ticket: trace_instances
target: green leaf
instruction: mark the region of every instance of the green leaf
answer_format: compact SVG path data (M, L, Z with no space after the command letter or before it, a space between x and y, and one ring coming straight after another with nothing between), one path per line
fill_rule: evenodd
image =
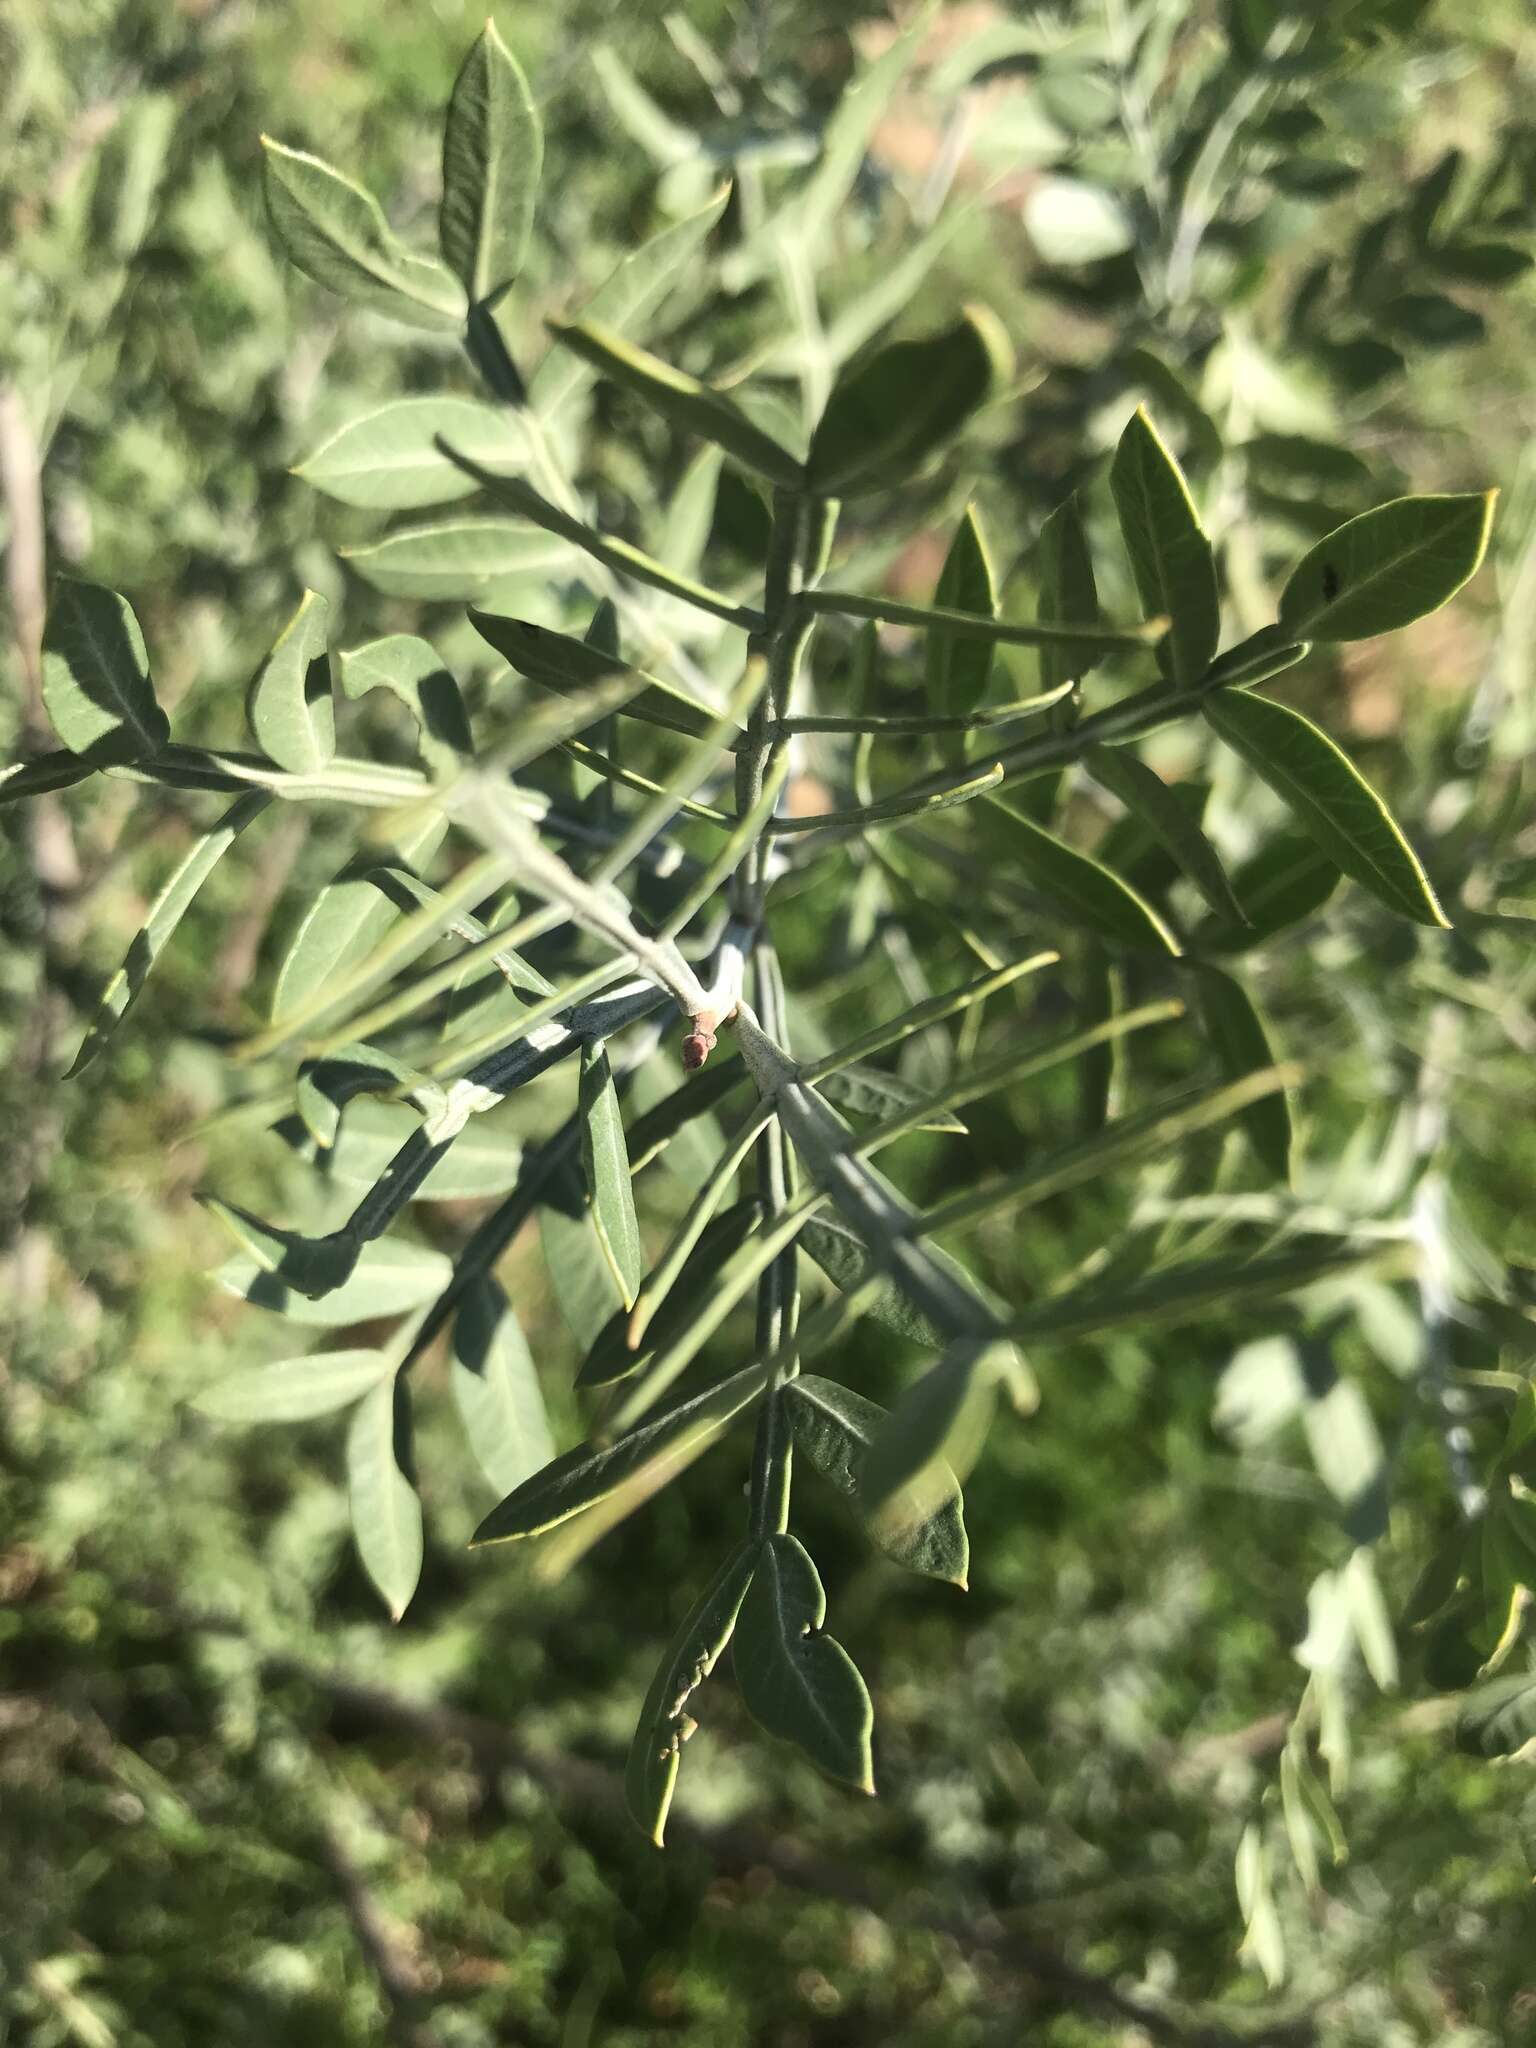
M843 497L898 485L911 478L1012 375L1012 353L993 315L980 308L970 308L955 326L926 338L893 342L856 362L840 375L811 441L806 467L807 484L817 495Z
M1333 894L1342 878L1339 869L1307 835L1287 831L1276 836L1239 868L1233 879L1233 887L1246 915L1246 927L1232 927L1205 920L1194 935L1199 951L1229 953L1247 950L1293 924L1313 915Z
M1099 1132L1118 1104L1124 1081L1123 1041L1110 1035L1080 1055L1076 1071L1078 1129L1086 1136ZM1123 978L1102 946L1092 943L1087 949L1084 967L1085 977L1079 1012L1092 1024L1108 1024L1123 1007Z
M401 912L371 877L377 865L377 853L366 853L349 862L312 900L295 931L278 970L271 1005L272 1020L279 1022L303 1009L343 967L367 955ZM395 846L403 861L427 861L446 833L446 821L439 817L414 824Z
M480 516L399 530L377 542L338 550L339 555L370 585L386 595L450 601L480 597L497 584L516 578L545 579L553 572L569 570L573 555L568 543L545 532L531 531L522 521Z
M1384 904L1418 923L1444 928L1450 925L1422 866L1381 798L1332 740L1297 711L1273 701L1235 691L1205 697L1201 708L1215 731L1273 788L1328 857Z
M790 204L783 226L812 251L840 213L852 191L871 138L898 84L921 50L935 14L933 5L918 9L910 23L842 95L823 132L818 163Z
M509 1492L545 1465L556 1455L541 1388L526 1338L503 1290L493 1279L481 1275L466 1288L455 1316L452 1346L452 1379L455 1401L477 1464L498 1492Z
M731 192L728 185L721 188L701 209L660 231L624 257L581 309L581 316L625 334L642 331L670 289L676 276L689 266L698 248L721 217ZM594 375L588 366L563 351L551 349L529 380L529 399L543 418L555 418L589 386Z
M1379 307L1375 317L1401 340L1432 348L1469 346L1482 342L1487 334L1486 324L1479 313L1440 293L1414 292L1398 295Z
M472 303L482 303L511 284L522 270L532 225L542 159L542 129L526 78L490 20L464 60L451 94L443 136L440 242L445 262L463 284Z
M510 411L465 398L428 396L396 400L346 424L295 467L295 472L314 488L343 503L372 509L407 510L453 501L474 494L478 485L436 445L441 435L489 468L521 468L529 458L526 438Z
M1037 622L1043 626L1093 627L1100 617L1094 572L1078 497L1075 492L1061 503L1042 524L1037 547ZM1048 693L1084 676L1098 659L1091 647L1076 651L1069 647L1042 645L1038 657L1041 690Z
M334 1147L339 1133L343 1109L358 1095L410 1096L424 1114L441 1110L446 1100L443 1088L434 1080L386 1050L356 1040L301 1065L295 1087L295 1105L305 1130L322 1150ZM408 1110L399 1112L410 1121Z
M595 1040L582 1047L579 1098L583 1166L589 1203L603 1252L612 1270L626 1309L634 1305L644 1267L620 1105L605 1046Z
M1153 907L1127 882L1097 861L1049 833L1022 812L1011 799L993 796L986 799L996 817L1007 822L996 841L1001 858L1019 868L1028 884L1069 916L1069 920L1118 945L1144 952L1178 955L1181 950L1178 940Z
M614 331L591 319L571 324L549 323L554 338L606 378L638 396L680 431L699 436L717 446L744 467L787 489L799 488L803 468L796 458L750 419L732 399L623 338Z
M1397 629L1440 608L1467 582L1482 562L1490 532L1496 493L1407 496L1350 520L1315 545L1294 569L1280 597L1279 628L1293 639L1333 642L1361 639Z
M1206 963L1191 963L1201 1014L1223 1072L1234 1081L1271 1066L1274 1058L1263 1022L1247 991L1230 976ZM1289 1109L1284 1092L1276 1091L1260 1098L1241 1111L1242 1122L1256 1154L1270 1173L1283 1184L1289 1184L1293 1134Z
M255 791L238 798L216 826L196 841L156 897L123 962L103 991L87 1031L66 1078L80 1073L102 1052L141 991L148 976L209 873L240 832L265 809L270 800L265 792Z
M474 744L458 683L429 642L415 635L393 634L339 654L341 689L348 699L357 700L377 688L383 688L406 705L419 727L422 756L436 771L446 773L474 754Z
M602 1500L638 1474L661 1463L685 1462L691 1452L711 1439L758 1395L766 1379L762 1366L752 1366L642 1422L610 1444L586 1443L564 1454L525 1481L485 1517L471 1540L475 1546L537 1535Z
M348 1496L355 1543L364 1570L386 1604L392 1620L400 1620L418 1584L423 1556L422 1510L411 1476L411 1424L408 1389L404 1374L397 1372L379 1382L355 1407L347 1441Z
M1165 616L1170 623L1166 640L1160 645L1160 660L1171 680L1186 688L1201 678L1216 654L1220 633L1220 603L1213 554L1181 469L1144 410L1139 408L1123 432L1110 471L1110 484L1139 595L1148 617Z
M688 1254L666 1294L646 1323L644 1341L635 1349L630 1344L631 1313L622 1306L615 1310L593 1343L577 1376L577 1387L590 1388L613 1384L649 1367L658 1353L690 1322L701 1296L707 1294L720 1270L762 1222L764 1212L762 1202L753 1195L738 1202L711 1219Z
M782 1397L789 1413L795 1446L810 1465L849 1499L859 1502L863 1458L888 1412L847 1387L813 1375L802 1375L785 1388ZM950 1491L943 1503L929 1512L908 1517L899 1512L895 1518L876 1517L870 1525L871 1537L897 1561L911 1571L966 1587L969 1555L959 1484L950 1476Z
M1051 1296L1015 1314L1005 1332L1020 1343L1074 1340L1116 1328L1183 1320L1213 1308L1237 1312L1258 1301L1300 1290L1380 1253L1381 1245L1321 1237L1293 1249L1244 1259L1232 1257L1191 1262L1116 1286L1101 1280Z
M926 636L925 672L928 701L934 713L943 716L970 713L982 702L991 676L993 647L983 640L959 640L937 627ZM997 609L992 570L974 507L967 508L958 525L935 590L934 603L939 608L995 618Z
M54 586L42 646L42 699L55 730L70 752L97 767L138 761L158 753L170 739L170 725L154 696L145 641L128 600L101 586L60 577Z
M1012 1347L980 1339L967 1339L955 1344L909 1388L875 1432L860 1472L860 1493L867 1513L897 1538L939 1508L956 1484L955 1469L970 1471L984 1441L1001 1384L1009 1384L1019 1405L1033 1406L1034 1380Z
M253 680L247 698L246 715L260 748L279 766L293 774L313 774L323 769L335 754L335 715L328 650L328 602L322 595L308 589Z
M504 617L470 608L469 619L475 629L518 674L569 697L603 680L631 672L629 665L620 657L590 643L522 619ZM716 713L674 682L647 674L643 685L619 707L622 713L697 738L710 731Z
M758 1723L772 1734L795 1744L824 1771L862 1791L874 1791L871 1750L873 1709L863 1680L842 1646L821 1631L825 1616L825 1595L815 1565L801 1544L789 1534L774 1534L764 1541L737 1622L732 1661L744 1702Z
M267 1263L249 1254L238 1255L220 1267L214 1277L230 1293L307 1326L342 1328L354 1323L389 1317L423 1305L441 1293L452 1278L452 1263L444 1253L400 1239L382 1238L359 1247L349 1279L317 1300L285 1284Z
M229 1375L193 1398L190 1405L203 1416L230 1423L300 1422L347 1406L395 1371L395 1362L377 1350L358 1349L308 1354Z
M855 1063L828 1073L817 1081L821 1093L838 1107L850 1113L883 1120L917 1107L924 1099L924 1091L912 1083L878 1069ZM959 1117L950 1112L940 1112L917 1128L932 1131L964 1134L967 1127Z
M411 256L394 237L374 196L316 156L293 150L263 135L265 197L272 226L291 261L311 278L332 290L402 323L429 329L453 328L463 318L464 306L456 286L438 265Z
M858 1233L835 1217L819 1216L807 1220L797 1242L844 1295L864 1288L880 1271L879 1265ZM903 1338L928 1349L941 1349L949 1338L889 1276L868 1295L863 1313ZM951 1275L957 1285L991 1301L973 1275L959 1262L935 1245L925 1247L932 1260Z
M712 1670L729 1641L758 1560L759 1545L749 1541L739 1546L726 1560L671 1640L652 1681L636 1727L625 1770L625 1800L630 1815L649 1839L661 1847L678 1772L681 1746L696 1727L686 1709L688 1701Z
M1461 1750L1488 1758L1513 1755L1536 1735L1536 1673L1530 1670L1499 1678L1472 1690L1462 1703L1456 1723L1456 1743Z
M559 1310L582 1353L589 1351L616 1312L623 1312L619 1286L579 1184L569 1185L576 1177L560 1175L551 1188L551 1199L539 1210L539 1228L543 1260Z
M502 1117L478 1115L455 1140L416 1191L414 1199L426 1201L479 1200L508 1191L517 1182L521 1148ZM327 1176L346 1186L374 1187L406 1140L420 1125L420 1118L403 1104L374 1100L355 1100L349 1105L333 1145L321 1157Z
M1171 788L1129 749L1092 745L1084 751L1083 760L1088 772L1142 822L1194 884L1217 916L1241 924L1244 914L1214 847Z
M92 772L91 765L67 750L53 750L12 763L0 769L0 803L23 800L73 786L86 779Z

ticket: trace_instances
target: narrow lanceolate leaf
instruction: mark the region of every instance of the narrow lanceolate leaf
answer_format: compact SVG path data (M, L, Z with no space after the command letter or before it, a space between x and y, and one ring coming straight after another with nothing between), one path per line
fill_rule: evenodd
M434 768L448 770L473 754L474 745L459 685L429 642L417 636L396 633L339 654L340 682L345 697L355 700L381 687L406 705L419 726L422 755Z
M770 1733L793 1743L824 1771L862 1791L874 1792L871 1746L873 1711L865 1684L842 1646L821 1631L825 1616L825 1594L813 1561L795 1537L777 1533L764 1540L737 1622L732 1662L744 1701L754 1718Z
M1071 1340L1117 1328L1182 1320L1219 1306L1224 1311L1243 1309L1253 1302L1300 1290L1381 1252L1380 1244L1320 1237L1294 1249L1246 1259L1222 1258L1194 1262L1118 1286L1097 1282L1049 1298L1018 1313L1007 1326L1005 1334L1021 1343Z
M914 17L841 97L822 134L819 162L786 210L785 229L801 238L812 253L843 208L855 184L871 138L901 80L922 49L934 11L931 6L917 9Z
M859 1501L861 1471L869 1447L888 1412L852 1390L815 1375L802 1375L785 1388L783 1397L790 1416L795 1446L808 1463L850 1500ZM870 1534L898 1563L915 1572L966 1587L969 1558L960 1487L950 1474L948 1498L925 1514L875 1518Z
M723 186L701 209L661 230L623 258L582 308L582 315L625 335L643 333L652 315L724 211L730 190ZM590 385L594 374L586 364L562 351L550 349L528 383L531 402L541 417L555 418Z
M711 1672L730 1639L757 1562L758 1544L746 1541L722 1565L669 1644L647 1694L625 1766L625 1803L632 1818L650 1840L662 1846L679 1767L681 1745L697 1726L686 1709L692 1695Z
M424 1201L478 1200L508 1192L516 1183L520 1166L520 1147L495 1115L478 1117L461 1133L415 1191L413 1199ZM377 1185L404 1144L420 1124L420 1118L404 1104L358 1099L349 1106L333 1145L318 1157L327 1179L347 1187L370 1188Z
M438 329L454 327L464 314L463 298L451 278L436 265L413 257L396 241L374 196L316 156L293 150L264 135L264 186L269 216L278 238L297 267L329 289L408 325Z
M139 761L158 752L170 739L170 725L154 696L145 641L128 600L101 586L60 577L54 587L42 644L43 702L55 730L70 752L97 766Z
M754 1400L765 1383L765 1369L753 1365L699 1394L692 1395L605 1445L588 1443L562 1455L524 1482L486 1516L471 1539L474 1545L519 1539L539 1534L598 1502L658 1462L684 1462Z
M941 717L971 713L984 698L991 673L993 649L986 641L959 640L941 628L930 631L925 644L925 674L930 708ZM937 608L973 613L990 619L996 616L996 599L992 570L974 507L968 507L959 523L935 589L934 601Z
M1334 863L1389 907L1422 924L1444 928L1450 924L1419 861L1382 799L1331 739L1297 711L1270 700L1235 691L1206 697L1202 707L1214 730L1277 792L1299 822Z
M510 411L465 398L432 396L397 400L345 425L296 466L295 472L314 488L342 502L371 509L406 510L453 501L475 493L475 481L441 452L439 437L447 438L489 469L519 469L528 461L527 440Z
M806 464L806 482L817 495L841 497L896 486L914 476L1012 373L1012 352L995 318L981 308L970 308L956 325L933 336L889 343L842 372L813 436Z
M339 555L374 588L387 595L450 601L480 597L496 585L524 577L541 579L570 565L572 552L567 542L511 519L483 517L452 520L401 530L373 543L338 550Z
M348 1502L359 1559L394 1621L400 1620L418 1584L423 1556L422 1510L411 1476L411 1423L408 1391L404 1375L397 1372L375 1385L355 1408L347 1442Z
M518 674L569 697L605 680L631 673L628 663L597 646L528 621L472 609L468 612L472 626ZM676 683L647 674L642 685L619 706L622 713L696 738L709 731L716 713Z
M198 839L161 890L132 943L125 960L104 989L80 1048L69 1070L70 1077L82 1071L102 1051L136 999L154 965L210 871L239 834L271 801L263 791L241 796L214 828Z
M1012 863L1024 883L1092 932L1119 945L1174 956L1181 951L1178 940L1154 908L1131 885L1107 867L1044 830L1006 798L990 797L987 801L1007 828L998 838L1004 864Z
M258 744L270 759L293 774L313 774L324 768L335 753L335 715L328 651L328 602L322 595L307 589L296 611L253 680L247 698L247 717Z
M632 1315L622 1307L615 1310L594 1341L577 1376L577 1387L586 1388L609 1385L649 1368L660 1351L689 1326L700 1300L708 1295L724 1265L760 1227L765 1210L756 1196L739 1201L708 1222L662 1300L647 1320L643 1340L637 1348L631 1345Z
M550 323L553 337L607 379L634 393L680 431L697 435L719 447L741 465L785 488L797 488L802 480L802 466L791 453L756 425L732 399L627 340L600 322L590 319L570 324Z
M1093 627L1099 620L1099 608L1093 567L1079 501L1075 492L1053 511L1041 526L1037 554L1037 622L1043 626ZM1080 678L1093 666L1096 656L1090 647L1080 651L1043 644L1038 655L1041 688L1046 694Z
M472 1282L462 1297L455 1317L452 1348L454 1398L476 1461L497 1492L507 1493L549 1462L555 1454L542 1392L527 1341L505 1293L493 1279L484 1276Z
M370 877L378 861L372 854L356 857L312 899L295 930L277 974L271 1008L273 1021L282 1021L308 1005L334 973L371 951L377 941L401 913ZM411 863L428 860L446 833L446 821L438 817L416 825L396 845L400 859Z
M1219 596L1212 547L1201 525L1181 469L1144 410L1139 408L1123 433L1110 472L1111 488L1139 595L1148 615L1167 617L1170 630L1159 654L1171 679L1189 687L1205 672L1216 652L1220 633Z
M452 1264L446 1254L402 1240L383 1238L360 1247L346 1283L317 1300L288 1285L272 1267L247 1251L228 1261L213 1275L228 1292L307 1326L341 1328L357 1322L399 1314L435 1298L452 1279Z
M828 1074L816 1083L828 1100L851 1114L884 1119L919 1106L924 1092L912 1083L879 1069L851 1063ZM926 1130L959 1133L966 1131L965 1123L951 1112L937 1112L932 1120L919 1127Z
M70 787L87 778L92 771L89 764L67 750L54 750L0 767L0 803L22 800Z
M248 1423L307 1420L346 1407L395 1371L395 1363L380 1351L359 1349L315 1353L236 1373L221 1380L194 1397L190 1405L201 1414L221 1422Z
M1199 952L1231 953L1244 951L1317 912L1336 890L1342 877L1340 871L1309 835L1289 829L1274 837L1235 872L1232 885L1245 913L1246 923L1241 927L1206 919L1197 930L1194 943Z
M1084 764L1091 776L1114 795L1141 821L1199 890L1215 915L1241 924L1245 916L1214 847L1168 785L1129 749L1094 745L1084 751Z
M461 67L450 98L443 138L440 244L445 262L462 283L472 302L482 302L515 280L522 269L532 224L542 161L542 129L526 79L490 20Z
M1236 979L1205 963L1192 963L1201 1015L1224 1073L1235 1080L1272 1066L1272 1052L1263 1022L1248 993ZM1257 1155L1271 1174L1282 1182L1289 1182L1292 1133L1290 1111L1283 1091L1262 1096L1241 1112L1242 1123Z
M1280 598L1279 628L1293 640L1347 641L1395 630L1439 608L1467 582L1484 558L1497 493L1409 496L1355 517L1317 543L1294 569Z
M625 1307L633 1306L642 1275L642 1255L620 1105L606 1049L600 1042L590 1042L582 1050L579 1096L583 1166L589 1203L601 1246L611 1267Z
M844 1295L859 1293L864 1304L862 1312L903 1338L927 1349L942 1348L949 1336L889 1277L875 1285L881 1267L857 1233L837 1217L812 1217L803 1227L797 1242ZM936 1246L928 1245L927 1255L951 1276L956 1285L992 1302L973 1275L960 1263Z

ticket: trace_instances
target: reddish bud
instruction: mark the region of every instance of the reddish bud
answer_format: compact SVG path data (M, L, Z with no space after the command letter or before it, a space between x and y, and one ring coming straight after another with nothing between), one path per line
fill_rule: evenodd
M702 1067L716 1042L714 1034L703 1030L694 1030L685 1037L682 1047L682 1061L685 1071L694 1072Z

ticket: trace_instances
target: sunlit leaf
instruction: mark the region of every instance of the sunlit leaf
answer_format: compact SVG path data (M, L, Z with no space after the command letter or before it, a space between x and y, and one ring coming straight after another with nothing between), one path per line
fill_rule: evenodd
M445 773L473 754L474 746L459 686L428 641L413 635L396 633L339 654L341 688L345 696L355 700L380 687L404 703L418 724L423 758Z
M1220 628L1219 596L1213 554L1179 465L1143 409L1138 409L1125 429L1110 470L1110 482L1137 589L1148 617L1166 617L1171 624L1159 653L1172 680L1187 687L1203 675L1216 653Z
M328 288L405 324L428 328L451 328L463 317L463 298L447 272L408 253L391 232L374 196L316 156L289 148L263 135L265 193L270 220L290 259L306 274Z
M1467 582L1481 563L1490 533L1496 492L1405 497L1351 519L1313 547L1292 572L1280 599L1279 626L1294 639L1349 641L1395 630L1441 607Z
M270 1267L248 1253L231 1258L213 1275L229 1293L308 1326L342 1328L354 1323L395 1315L426 1303L444 1290L452 1276L452 1263L443 1252L388 1236L360 1247L347 1281L317 1300L285 1284Z
M156 754L170 740L169 722L155 699L144 638L128 600L101 586L60 577L54 585L42 646L43 702L56 732L70 752L95 766L132 762Z
M517 521L492 517L458 519L398 531L379 541L337 551L364 580L386 595L447 600L476 598L500 583L519 577L542 578L569 567L573 554L567 541Z
M851 1389L817 1376L802 1375L785 1388L782 1397L790 1417L796 1449L816 1471L850 1499L859 1502L863 1458L888 1412ZM969 1558L959 1485L951 1476L951 1496L939 1506L909 1519L898 1511L895 1517L875 1517L870 1525L871 1538L907 1569L965 1587Z
M531 230L542 162L542 128L525 76L489 19L464 61L451 93L443 136L440 242L445 262L462 283L472 302L484 302L513 281L521 271Z
M933 712L942 716L972 712L985 696L991 672L994 649L984 640L958 640L940 628L928 633L925 644L925 670L928 699ZM968 507L957 527L933 596L936 608L975 613L988 618L996 615L996 600L992 570L974 507Z
M595 1227L626 1307L633 1305L642 1275L642 1254L620 1104L606 1051L602 1043L589 1043L582 1048L579 1105L582 1129L582 1158L589 1202Z
M1091 627L1099 622L1099 610L1094 572L1078 497L1075 492L1056 507L1041 526L1036 553L1037 621L1044 626ZM1091 647L1079 650L1044 644L1037 655L1041 690L1046 693L1083 677L1097 659Z
M295 473L324 494L348 504L374 509L407 510L453 501L473 494L478 486L442 452L437 439L444 437L489 468L520 468L529 458L526 439L510 411L465 398L444 396L398 399L346 424L297 465Z
M238 1372L219 1380L192 1399L190 1405L206 1417L232 1423L257 1423L306 1420L347 1406L395 1371L394 1361L376 1350L363 1349L313 1353Z
M347 1441L348 1496L354 1536L360 1561L394 1620L400 1620L418 1584L423 1556L422 1513L411 1470L411 1419L405 1375L396 1372L375 1385L355 1407Z
M1025 882L1074 922L1117 944L1143 952L1178 955L1180 943L1155 909L1127 882L1087 854L1061 840L1023 814L1011 798L993 796L987 800L999 820L1007 824L992 835L1006 863L1014 864Z
M503 1290L493 1279L481 1275L465 1289L454 1318L452 1345L452 1381L454 1396L476 1463L498 1492L508 1492L548 1463L556 1455L541 1388L526 1338Z
M313 774L324 768L335 754L335 713L328 649L328 603L322 595L308 590L250 685L246 707L248 720L261 749L281 767L295 774Z

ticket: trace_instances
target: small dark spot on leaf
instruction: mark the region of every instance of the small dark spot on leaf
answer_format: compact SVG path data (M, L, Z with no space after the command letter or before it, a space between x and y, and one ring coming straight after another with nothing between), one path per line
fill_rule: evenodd
M1337 569L1330 563L1323 565L1321 575L1321 588L1324 601L1331 604L1338 597L1341 587L1341 582Z

